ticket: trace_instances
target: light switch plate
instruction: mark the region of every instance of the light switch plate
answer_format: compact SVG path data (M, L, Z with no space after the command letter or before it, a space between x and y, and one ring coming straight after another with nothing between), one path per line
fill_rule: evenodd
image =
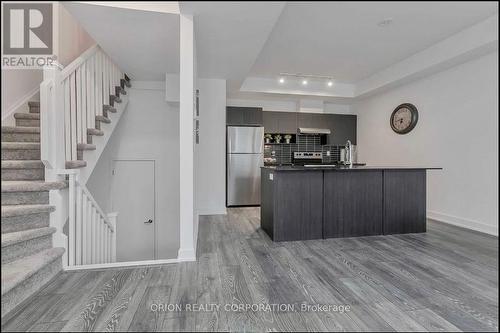
M269 176L269 180L273 180L273 173L270 173Z

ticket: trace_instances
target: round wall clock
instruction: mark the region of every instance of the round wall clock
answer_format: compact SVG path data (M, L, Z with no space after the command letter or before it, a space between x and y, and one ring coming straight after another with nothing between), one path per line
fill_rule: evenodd
M418 121L418 111L416 107L412 104L408 103L405 103L398 106L392 113L390 120L390 124L393 131L399 134L405 134L410 132L416 125Z

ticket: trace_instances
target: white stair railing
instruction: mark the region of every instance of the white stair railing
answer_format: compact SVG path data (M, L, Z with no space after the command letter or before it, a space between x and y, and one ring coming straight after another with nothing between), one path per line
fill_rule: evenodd
M78 149L80 144L87 144L87 129L96 128L96 117L105 115L104 110L108 110L114 106L116 91L125 75L113 62L99 46L95 45L86 51L63 70L59 66L44 68L44 79L40 87L40 128L41 158L46 168L46 181L54 181L66 177L69 183L69 192L66 197L61 196L51 196L51 204L56 204L56 211L67 211L68 223L67 235L64 231L65 218L60 215L51 214L51 226L58 228L53 238L54 246L65 246L64 267L94 264L104 264L116 261L116 214L106 215L83 183L79 179L80 171L66 169L67 162L79 159Z
M116 261L116 213L109 214L105 214L95 200L85 185L81 184L78 178L78 172L73 172L68 174L69 188L69 199L68 242L67 246L68 254L68 266L111 263Z
M96 127L96 117L103 116L103 109L112 107L114 103L111 96L116 94L115 88L121 85L124 74L99 46L95 45L87 50L83 54L62 70L58 67L52 67L44 68L44 80L41 86L41 110L46 111L41 114L41 142L42 146L41 157L47 167L54 169L64 169L67 161L73 161L78 160L78 145L87 143L87 129Z

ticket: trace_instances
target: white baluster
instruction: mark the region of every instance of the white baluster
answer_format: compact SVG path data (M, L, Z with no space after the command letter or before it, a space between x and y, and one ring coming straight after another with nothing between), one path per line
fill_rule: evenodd
M87 218L85 222L86 224L86 228L87 240L86 238L87 249L86 253L87 259L87 264L90 264L91 262L92 255L91 251L92 241L92 212L93 206L90 200L88 198L87 217Z
M82 191L81 186L77 185L76 188L76 229L75 233L76 241L76 265L82 265L82 240L83 236L82 229Z
M81 264L86 264L86 252L87 248L86 239L86 226L85 224L87 212L87 202L86 197L84 193L82 193L82 233L80 239L81 237L82 243L82 260Z
M105 242L105 229L106 227L104 221L101 216L100 220L101 232L100 238L101 242L100 247L101 248L100 255L100 262L103 263L104 263Z
M94 206L92 206L92 214L91 231L90 235L91 247L92 251L91 252L91 256L90 263L95 265L97 256L96 253L96 247L97 241L96 243L97 234L96 230L97 222L96 224L97 216L97 212Z
M87 125L87 75L86 77L87 71L87 63L83 63L81 69L81 83L82 81L81 92L82 95L81 100L81 127L82 137L80 142L83 143L87 143L87 137L86 133Z
M75 215L76 205L76 191L75 174L70 174L69 177L69 241L68 250L69 266L75 265L75 261L76 257L75 258L76 248L76 239L75 235L76 227Z
M76 144L77 140L77 112L76 89L76 74L72 73L69 78L70 82L70 122L71 126L70 135L71 138L70 143L71 147L71 151L70 160L77 160L77 148Z
M71 160L71 153L72 155L71 146L71 114L70 91L70 83L68 78L63 81L63 87L64 95L63 93L64 120L65 126L64 124L65 132L64 136L65 154L65 160Z
M95 85L94 74L95 59L95 55L88 60L87 65L87 88L88 98L87 105L88 109L87 114L87 128L93 128L94 126L92 119L92 115L94 114L95 102L95 93L94 89Z
M117 223L117 219L118 213L114 212L115 213L110 213L107 215L110 222L112 226L111 237L111 253L110 262L116 262L116 243Z

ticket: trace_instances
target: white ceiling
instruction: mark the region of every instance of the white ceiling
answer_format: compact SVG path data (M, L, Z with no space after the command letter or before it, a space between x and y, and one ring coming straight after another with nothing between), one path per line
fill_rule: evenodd
M203 1L199 2L180 2L180 12L195 15L195 36L196 36L198 76L204 78L223 78L228 80L227 86L229 90L238 90L250 70L279 17L286 2L258 2Z
M275 77L281 72L302 73L332 76L335 80L346 83L353 83L365 78L474 24L494 14L498 9L498 4L494 2L435 2L324 2L304 3L288 2L284 10L251 71L250 76L257 77ZM376 24L387 18L393 18L392 24L382 28Z
M115 6L85 3L65 2L64 5L96 41L122 69L132 78L138 80L165 80L165 73L179 73L179 15L175 14L154 11L150 8L143 10L119 8Z
M177 3L181 14L194 14L198 77L206 78L222 78L227 80L228 97L260 94L268 97L262 89L241 90L244 80L276 78L280 72L325 75L333 77L336 84L355 84L477 23L482 21L498 12L498 2L262 2L203 2L186 2ZM64 3L94 39L136 80L164 80L164 73L179 73L179 16L151 9L164 2L142 2L133 9L116 8L83 3ZM376 25L381 21L390 17L394 23L383 28ZM280 96L293 95L298 93L281 89L273 92ZM302 90L301 95L308 93Z

